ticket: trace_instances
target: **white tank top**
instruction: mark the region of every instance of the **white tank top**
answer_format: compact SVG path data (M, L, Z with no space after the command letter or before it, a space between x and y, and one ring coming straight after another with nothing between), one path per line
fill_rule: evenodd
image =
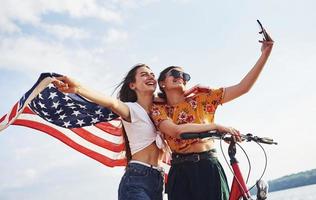
M162 144L163 144L162 140L156 129L154 125L144 108L141 106L136 102L135 103L127 102L129 103L124 103L129 107L131 122L128 122L124 120L122 120L128 139L132 155L140 151L156 141L158 148L163 148Z

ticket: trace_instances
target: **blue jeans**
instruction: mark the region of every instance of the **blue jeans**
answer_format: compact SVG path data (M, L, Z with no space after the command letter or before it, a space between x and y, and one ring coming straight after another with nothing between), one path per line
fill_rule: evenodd
M163 180L164 174L163 172L141 164L135 163L129 163L119 185L118 198L120 200L163 200Z

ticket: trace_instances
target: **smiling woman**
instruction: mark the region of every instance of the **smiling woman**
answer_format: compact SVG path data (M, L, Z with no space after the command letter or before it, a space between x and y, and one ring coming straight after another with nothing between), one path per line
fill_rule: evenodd
M126 158L128 162L125 173L121 180L118 196L119 200L124 200L132 198L142 200L162 200L163 178L164 174L162 168L158 165L160 150L156 144L161 144L161 139L148 115L153 99L153 94L156 88L156 82L154 74L148 66L144 64L138 64L131 69L119 85L120 89L118 95L119 100L108 96L104 96L85 87L71 78L65 76L57 77L53 84L62 92L69 93L76 93L100 105L110 109L121 117L123 124L123 134L125 141Z

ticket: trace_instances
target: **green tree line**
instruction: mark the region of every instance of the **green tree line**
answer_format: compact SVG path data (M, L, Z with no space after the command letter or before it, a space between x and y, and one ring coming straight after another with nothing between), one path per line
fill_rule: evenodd
M269 192L270 192L287 189L297 187L314 184L316 184L316 169L312 169L307 171L301 172L294 174L289 175L273 180L268 182L269 186Z

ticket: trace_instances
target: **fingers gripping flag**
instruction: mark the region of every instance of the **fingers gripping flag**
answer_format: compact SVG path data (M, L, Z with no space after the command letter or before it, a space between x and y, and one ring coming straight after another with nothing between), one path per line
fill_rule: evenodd
M88 101L79 95L75 94L65 94L56 89L52 83L53 78L61 75L53 73L42 73L37 81L31 89L27 92L22 97L7 114L0 118L0 131L2 131L10 125L17 125L24 126L38 130L48 134L56 138L72 148L110 167L126 165L123 138L121 134L120 121L117 115L110 110Z

